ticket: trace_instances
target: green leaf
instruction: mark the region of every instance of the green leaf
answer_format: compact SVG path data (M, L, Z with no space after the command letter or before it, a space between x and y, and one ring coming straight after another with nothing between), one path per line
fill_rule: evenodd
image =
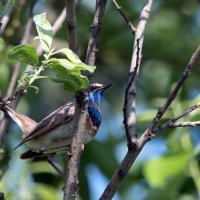
M61 53L65 55L68 59L74 63L79 64L83 62L79 59L78 55L77 55L71 50L67 48L64 48L59 50L55 52L54 53L54 54Z
M38 34L40 42L44 51L49 52L50 50L51 45L52 43L53 33L53 29L51 25L47 19L46 21L46 13L44 13L34 16L34 21L36 25L36 27Z
M28 65L36 66L38 61L37 53L35 47L31 46L33 45L27 44L22 44L24 45L19 45L15 47L11 50L9 51L8 56L9 59L17 60L23 63L30 64Z
M8 0L7 4L6 4L2 6L0 6L0 17L2 17L10 8L14 6L15 2L14 0Z
M31 86L33 85L29 86L29 87L34 89L35 90L35 94L38 94L39 92L39 88L36 86Z
M187 165L187 163L188 159L191 154L189 153L183 152L185 153L180 152L182 153L176 153L165 155L159 158L154 159L147 162L144 167L144 174L149 183L153 186L159 188L161 188L166 185L167 181L168 181L175 176L183 172L183 171Z
M73 92L78 90L82 88L87 88L89 84L87 77L81 75L80 72L76 71L69 71L61 67L55 65L51 67L52 71L56 74L56 77L52 77L51 80L57 83L62 83L65 90Z
M48 60L49 66L56 65L64 68L68 70L81 70L76 66L78 65L73 64L73 63L66 59L59 59L55 58L51 58Z
M62 48L64 49L61 49L53 53L54 54L62 53L63 54L67 57L70 62L74 64L78 69L79 66L79 70L87 70L92 73L93 73L96 68L95 66L92 66L84 64L76 54L71 50L67 48Z
M96 67L94 66L87 65L83 63L78 63L80 64L74 63L71 61L67 59L66 59L50 58L48 62L49 62L50 65L59 65L68 70L76 70L78 71L83 70L87 70L91 72L92 73L93 73Z

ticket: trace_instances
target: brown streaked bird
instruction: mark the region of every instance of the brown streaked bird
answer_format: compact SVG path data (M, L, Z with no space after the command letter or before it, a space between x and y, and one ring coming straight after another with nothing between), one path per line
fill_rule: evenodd
M24 153L20 155L20 159L26 159L41 156L48 156L48 161L61 175L62 173L58 168L52 161L54 155L58 152L63 152L68 151L72 140L72 132L73 120L75 112L75 100L71 100L61 107L49 115L38 123L23 114L19 113L12 109L8 106L1 102L0 103L0 109L9 115L19 126L23 133L23 139L21 143L15 147L15 149L22 145L22 144L26 144L31 149ZM85 132L82 143L85 144L91 140L96 134L98 130L101 123L100 101L103 94L106 89L112 85L104 85L96 83L90 85L90 88L88 104L88 111L85 124Z

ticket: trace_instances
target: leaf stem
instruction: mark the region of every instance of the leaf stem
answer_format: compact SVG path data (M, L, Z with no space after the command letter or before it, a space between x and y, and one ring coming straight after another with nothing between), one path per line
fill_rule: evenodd
M43 61L41 66L39 67L37 67L39 68L35 70L35 73L28 83L27 87L26 88L26 89L32 85L35 80L37 80L41 72L45 70L43 69L48 65L48 61L52 54L51 50L50 52L44 54L44 56L45 60Z

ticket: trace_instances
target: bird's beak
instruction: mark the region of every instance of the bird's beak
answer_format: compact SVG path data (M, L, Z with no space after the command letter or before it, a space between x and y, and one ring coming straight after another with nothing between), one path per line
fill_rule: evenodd
M113 84L109 84L104 86L100 89L104 91L112 85Z

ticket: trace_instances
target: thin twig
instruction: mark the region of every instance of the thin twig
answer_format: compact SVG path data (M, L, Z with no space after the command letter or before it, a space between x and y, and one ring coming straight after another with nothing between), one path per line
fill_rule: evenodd
M190 126L191 127L200 126L200 121L196 121L192 122L193 121L189 121L185 122L171 122L168 127L171 128L183 127ZM164 127L163 131L165 129Z
M75 4L75 0L65 0L66 6L66 18L67 24L68 36L69 44L69 48L77 54L78 54L79 51L79 47L77 35L77 31L76 28L77 30L76 17Z
M129 128L128 129L128 135L129 135L127 139L129 138L133 141L133 145L131 145L131 148L128 148L128 151L122 162L116 171L106 188L100 198L100 200L107 200L112 199L118 188L124 179L127 175L132 165L143 147L145 143L142 143L136 136L135 124L136 122L135 104L136 92L136 79L135 77L129 89L130 96L128 98L127 106L128 111L127 116L128 117L127 122ZM139 69L141 60L142 44L143 46L144 34L145 28L148 20L153 0L147 0L144 7L143 8L140 17L139 23L137 27L137 30L135 34L135 39L132 57L132 60L130 69L130 73L136 73L136 77L137 76Z
M97 0L96 3L95 14L93 20L93 22L91 26L91 30L89 38L88 46L86 56L85 63L89 64L90 65L95 65L97 51L98 51L97 45L98 45L99 40L102 27L103 19L105 13L105 9L107 4L107 0ZM86 74L89 78L91 75L91 73L86 73Z
M133 35L135 36L136 29L133 25L132 23L126 15L122 9L121 6L120 7L116 0L112 0L112 1L116 8L124 19L128 26L131 30Z
M54 22L53 26L54 36L58 31L59 30L60 30L64 21L65 21L66 15L66 9L64 8L61 13L58 17L56 21Z
M200 55L200 45L193 54L189 62L182 75L174 89L171 93L166 101L162 107L162 108L159 109L156 115L145 132L145 134L150 136L151 138L151 130L155 128L155 127L162 117L177 95L183 85L185 81L188 77L189 76L192 69L192 68L199 57Z
M152 137L153 137L164 130L168 128L183 127L188 126L195 127L193 126L198 126L200 125L200 121L196 121L192 122L188 121L189 122L176 122L180 119L187 115L195 110L200 108L200 103L197 104L192 106L185 110L185 111L175 118L170 120L157 128L153 129L152 134L153 132Z

